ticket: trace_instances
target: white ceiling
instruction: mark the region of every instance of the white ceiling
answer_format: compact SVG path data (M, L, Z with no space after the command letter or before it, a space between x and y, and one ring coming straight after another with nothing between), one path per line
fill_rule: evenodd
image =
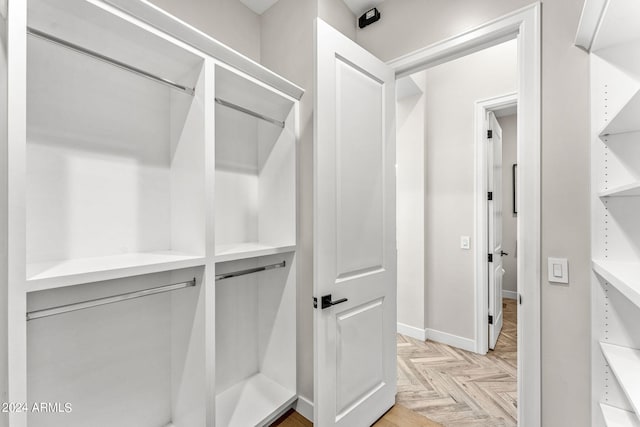
M358 17L366 11L376 6L385 0L343 0L344 2L354 14ZM279 0L239 0L256 13L260 15Z
M268 9L279 0L239 0L245 5L256 13L260 15Z
M366 11L378 5L385 0L343 0L344 2L357 17L358 17Z

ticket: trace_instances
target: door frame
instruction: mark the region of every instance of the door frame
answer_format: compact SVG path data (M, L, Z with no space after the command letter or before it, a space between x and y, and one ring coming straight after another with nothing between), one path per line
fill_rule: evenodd
M518 244L517 274L518 290L522 300L518 307L518 422L520 426L532 427L541 425L541 314L540 309L541 289L541 200L540 196L541 178L541 32L540 28L541 4L537 2L453 37L410 53L388 62L395 69L397 79L513 39L518 39L518 107L517 154L519 191L518 196L519 215L517 228Z
M489 171L487 167L488 155L486 140L486 121L488 112L495 111L518 105L518 93L512 93L476 101L475 106L475 141L474 146L476 163L475 168L475 242L475 284L476 328L475 353L486 354L489 348L488 337L488 323L489 269L487 259L487 250L489 242L488 229L488 214L487 185Z

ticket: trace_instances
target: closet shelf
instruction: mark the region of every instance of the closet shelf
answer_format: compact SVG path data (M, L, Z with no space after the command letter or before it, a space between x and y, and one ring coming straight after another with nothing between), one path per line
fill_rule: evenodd
M598 196L602 198L605 197L623 197L640 196L640 181L629 184L622 185L611 189L600 192Z
M30 292L61 287L147 274L205 265L205 257L173 251L160 251L144 253L131 253L108 256L83 258L51 262L28 264L27 269L27 291Z
M638 121L638 117L640 117L640 91L637 91L624 106L609 122L600 133L601 137L613 134L640 131L640 121Z
M607 427L640 427L640 422L637 417L635 413L610 406L611 405L601 404L600 406L605 423Z
M235 385L216 396L216 425L231 427L260 426L265 425L271 421L296 400L296 393L286 389L263 374L259 373Z
M598 260L594 260L592 264L595 272L618 290L636 306L640 307L640 263L634 262L622 262Z
M619 0L606 2L600 1L592 2L586 2L589 7L588 14L583 14L580 27L583 27L583 21L585 21L585 15L599 16L599 22L594 19L590 20L597 23L590 26L594 35L591 47L591 51L595 51L622 44L626 42L640 38L640 26L636 25L640 17L640 3L632 0Z
M601 342L600 345L608 364L613 372L629 401L636 414L640 412L640 350L615 345L607 344Z
M215 263L246 259L251 258L270 255L292 252L296 250L296 245L283 245L275 246L252 242L250 243L229 244L221 245L216 245L215 256Z

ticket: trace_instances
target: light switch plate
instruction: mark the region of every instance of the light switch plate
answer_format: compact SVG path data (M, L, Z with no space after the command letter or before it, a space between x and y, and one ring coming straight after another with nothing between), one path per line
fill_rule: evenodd
M554 283L562 283L569 284L568 275L568 262L566 258L548 258L548 281Z
M467 250L470 249L470 237L468 236L461 236L460 241L460 245L461 249Z

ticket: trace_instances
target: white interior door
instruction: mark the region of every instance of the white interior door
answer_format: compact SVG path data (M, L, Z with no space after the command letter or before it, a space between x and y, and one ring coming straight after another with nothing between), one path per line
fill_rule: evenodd
M315 176L314 223L314 296L317 302L314 321L314 357L315 425L324 427L337 426L354 427L369 426L394 404L396 388L396 267L395 216L395 81L392 69L318 18L316 24L316 59L314 169Z
M489 345L490 349L494 349L503 325L502 294L502 286L504 273L502 259L503 253L502 242L502 130L493 112L488 112L488 129L487 138L489 150L488 155L488 191L492 193L488 205L488 228L490 261L489 266Z

